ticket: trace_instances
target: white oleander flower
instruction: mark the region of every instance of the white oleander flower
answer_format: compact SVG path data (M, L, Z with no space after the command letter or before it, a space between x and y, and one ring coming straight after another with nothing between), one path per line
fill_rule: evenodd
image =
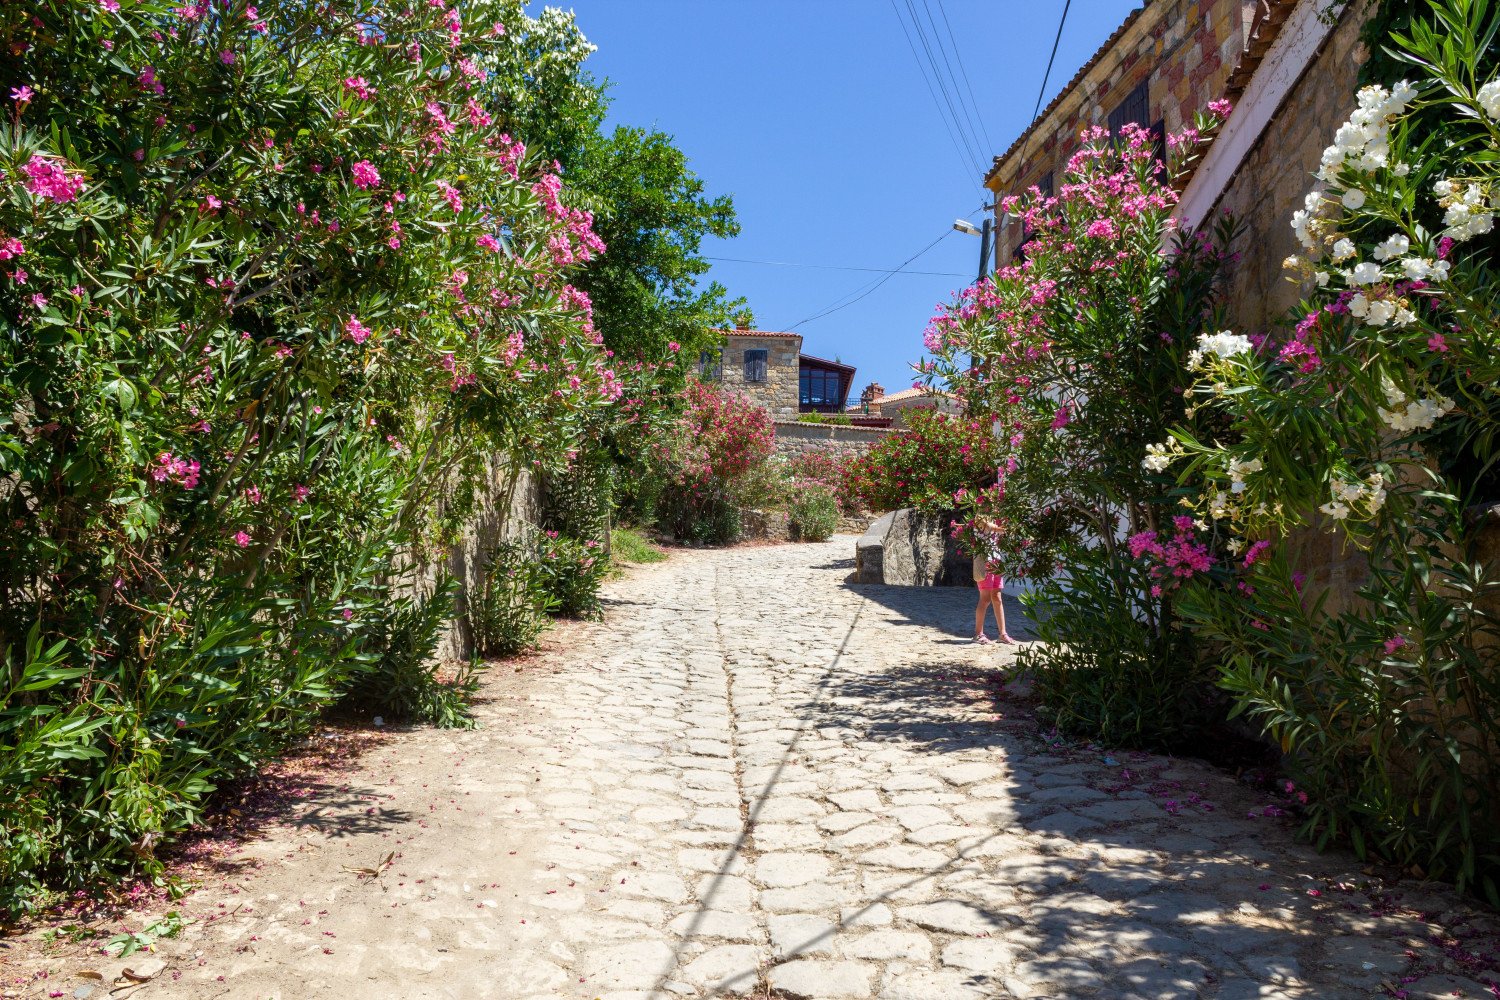
M1357 188L1348 188L1344 192L1340 200L1345 208L1351 210L1357 210L1363 207L1366 201L1366 196L1364 192Z
M1204 334L1199 336L1198 347L1200 354L1213 354L1226 359L1251 350L1253 345L1247 337L1227 331L1220 331L1213 334Z
M1369 285L1379 282L1383 276L1380 266L1372 262L1362 262L1354 266L1349 276L1353 283L1361 285Z
M1334 262L1341 262L1352 257L1356 254L1356 248L1353 242L1347 238L1342 238L1335 242L1332 249L1331 258Z
M1314 280L1318 287L1326 287L1330 279L1330 273L1326 271L1317 271L1314 276Z
M1246 489L1245 476L1261 471L1263 467L1262 461L1257 458L1248 460L1231 459L1227 468L1227 472L1231 480L1231 491L1237 494L1242 492Z
M1381 262L1406 254L1411 247L1408 238L1403 235L1398 234L1390 237L1377 246L1373 254L1374 259Z
M1500 120L1500 80L1493 80L1483 85L1479 90L1476 96L1481 107L1490 118Z
M1319 510L1336 520L1342 520L1347 518L1350 512L1349 506L1336 501L1332 501L1319 507Z
M1378 299L1370 301L1366 318L1367 324L1378 327L1390 323L1397 313L1397 304L1388 300Z
M1147 455L1142 464L1144 468L1157 473L1163 472L1169 467L1173 460L1181 454L1180 444L1173 438L1164 444L1147 444Z

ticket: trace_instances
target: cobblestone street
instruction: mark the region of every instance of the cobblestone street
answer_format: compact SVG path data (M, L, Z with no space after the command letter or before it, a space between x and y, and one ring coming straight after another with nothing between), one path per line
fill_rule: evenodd
M962 590L849 587L851 538L821 544L684 552L608 585L608 621L575 629L566 650L518 675L495 677L476 732L420 731L393 736L354 768L346 788L314 796L301 815L246 851L261 864L222 895L206 888L189 902L198 919L158 956L183 979L147 984L146 995L329 997L649 998L728 996L937 1000L989 997L1368 997L1399 986L1408 997L1490 996L1432 941L1428 919L1461 931L1470 909L1450 890L1406 884L1377 892L1352 857L1298 846L1268 797L1199 762L1048 745L1020 701L995 700L1005 647L970 645L972 593ZM389 850L397 855L379 879L359 879L341 866L369 864Z

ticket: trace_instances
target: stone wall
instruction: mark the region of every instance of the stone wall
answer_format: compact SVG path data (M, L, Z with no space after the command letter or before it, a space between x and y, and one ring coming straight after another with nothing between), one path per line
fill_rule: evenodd
M795 416L799 412L800 398L799 382L801 337L797 335L763 333L759 331L741 331L728 334L721 358L720 376L724 387L743 392L769 411L773 417ZM767 350L766 381L750 382L746 380L745 352L756 349Z
M823 452L833 455L864 453L886 437L899 431L885 428L870 428L776 420L775 425L776 453L786 457L813 452Z
M1052 173L1054 190L1061 182L1067 159L1079 148L1078 135L1083 128L1106 125L1109 114L1143 81L1147 83L1147 127L1161 121L1168 132L1178 131L1212 100L1222 97L1228 78L1240 59L1258 0L1156 0L1129 17L1027 135L999 158L984 183L999 197L1023 192ZM996 230L996 265L1008 264L1022 240L1021 226L1011 223Z
M399 574L400 589L425 596L432 592L439 577L446 572L459 582L454 617L443 634L437 652L438 659L467 661L474 652L474 639L467 620L467 594L482 587L488 553L502 540L517 537L541 520L541 491L539 481L523 468L509 462L502 456L491 456L488 480L474 515L466 525L459 540L443 550L409 554Z
M1309 289L1287 279L1282 264L1286 257L1302 252L1289 223L1315 182L1313 176L1323 151L1353 107L1358 71L1365 57L1358 33L1373 7L1354 2L1274 114L1219 199L1210 219L1222 213L1231 215L1245 227L1235 246L1241 258L1230 270L1224 299L1230 328L1249 335L1277 328ZM1365 562L1360 552L1322 522L1292 533L1286 540L1292 564L1308 574L1313 593L1325 586L1331 588L1326 609L1331 615L1351 605L1365 576Z

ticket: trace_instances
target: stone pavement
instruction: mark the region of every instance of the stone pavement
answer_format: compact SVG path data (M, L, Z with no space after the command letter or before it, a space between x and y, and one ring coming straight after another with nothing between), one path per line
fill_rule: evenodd
M1023 997L1063 998L1489 996L1452 947L1487 921L1443 887L1379 885L1344 854L1320 855L1294 843L1278 802L1203 764L1051 744L997 676L1009 653L970 644L971 592L847 586L851 537L829 543L680 553L608 585L608 621L575 629L566 650L519 678L495 677L479 731L401 734L357 768L338 803L321 805L249 853L263 865L220 896L203 890L195 911L228 918L200 922L162 951L184 996L595 998L610 1000L726 996L916 1000ZM380 879L358 879L338 866L368 864L390 848L397 856Z

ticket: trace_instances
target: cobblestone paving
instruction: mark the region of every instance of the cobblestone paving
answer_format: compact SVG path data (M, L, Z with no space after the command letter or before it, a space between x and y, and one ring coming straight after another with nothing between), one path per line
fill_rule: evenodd
M610 584L608 622L576 630L566 652L482 709L483 729L466 733L414 733L394 739L352 782L351 798L384 796L365 827L361 800L258 849L270 869L235 886L210 921L163 956L188 970L180 996L596 997L614 1000L724 996L954 1000L973 998L1366 997L1489 997L1462 949L1493 926L1444 888L1372 883L1351 858L1295 845L1274 800L1198 763L1048 744L1021 702L995 700L1006 650L968 644L972 593L846 586L852 538L826 544L683 553ZM349 858L399 852L379 888L340 872L326 847L347 845ZM439 794L409 775L436 755L446 776ZM214 914L211 894L194 905Z

